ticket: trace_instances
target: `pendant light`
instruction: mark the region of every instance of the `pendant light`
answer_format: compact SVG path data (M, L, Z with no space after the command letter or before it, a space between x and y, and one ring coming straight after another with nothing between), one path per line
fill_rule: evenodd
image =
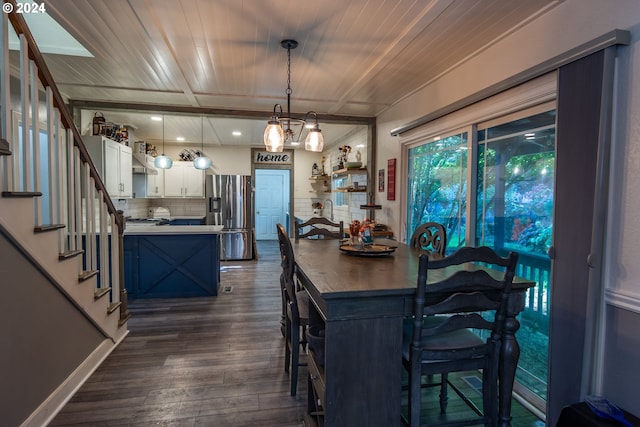
M308 112L307 117L310 113L315 115L315 124L311 127L307 136L305 140L305 148L307 151L318 152L322 152L324 143L323 137L319 126L316 112Z
M162 150L162 155L155 158L154 162L154 166L160 169L169 169L172 167L173 161L170 157L166 156L164 151L165 147L164 148L165 138L165 124L164 115L162 115L162 141L163 145Z
M269 120L264 132L264 143L268 152L282 152L284 147L284 143L285 139L284 132L280 124L276 110L279 106L280 110L280 114L282 114L282 108L280 104L275 104L273 115L270 120Z
M201 170L205 170L210 168L212 163L211 159L210 159L204 155L204 118L205 117L201 116L201 150L199 156L195 158L193 162L195 168Z
M291 96L292 92L291 85L291 50L296 48L298 44L297 40L287 39L281 41L281 46L287 50L288 57L287 68L287 115L283 116L282 106L279 104L275 104L273 110L273 114L268 122L264 132L264 143L267 151L272 152L282 152L287 142L293 145L298 145L308 117L312 113L315 117L315 123L310 129L305 141L305 149L309 151L320 152L323 150L323 137L319 127L317 113L312 111L306 113L305 119L295 118L291 116L290 109ZM301 127L300 131L296 139L295 133L291 127L292 123ZM286 127L283 128L283 121Z

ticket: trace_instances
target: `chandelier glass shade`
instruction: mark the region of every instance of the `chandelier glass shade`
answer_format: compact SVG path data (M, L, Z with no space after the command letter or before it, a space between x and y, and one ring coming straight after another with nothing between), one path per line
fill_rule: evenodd
M164 114L162 117L162 156L157 156L154 160L154 166L160 169L169 169L172 167L173 161L170 157L166 156L164 150L165 135L165 131Z
M288 39L281 41L281 46L286 49L288 54L287 71L288 74L286 96L287 94L287 114L283 116L282 106L279 104L275 104L273 110L273 114L268 122L264 132L264 143L267 151L272 152L282 152L286 143L293 145L299 145L305 126L307 118L312 113L315 117L315 124L311 127L305 140L305 149L309 151L318 152L322 152L324 140L319 127L317 113L312 111L307 112L304 119L292 117L290 113L291 90L291 50L297 47L298 41ZM292 126L300 126L300 132L293 131Z
M310 129L305 140L305 148L307 151L318 152L322 152L324 145L324 139L318 124L317 121L317 113L313 112L310 112L306 115L314 114L316 118L316 122Z
M274 114L268 122L264 132L264 143L268 152L282 152L284 148L285 138L284 131L281 125L276 111L277 107L280 107L280 111L282 114L282 107L277 103L274 107Z

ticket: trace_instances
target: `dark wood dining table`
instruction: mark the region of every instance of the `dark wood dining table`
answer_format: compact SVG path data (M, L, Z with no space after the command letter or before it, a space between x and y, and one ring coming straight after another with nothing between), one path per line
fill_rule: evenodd
M299 280L310 295L310 325L323 324L325 331L324 365L320 366L309 356L309 412L317 411L316 400L321 400L325 426L373 427L378 426L385 427L401 425L401 383L402 367L401 358L403 319L411 316L418 271L418 252L401 243L389 240L375 242L397 246L393 253L383 256L361 256L347 254L340 250L338 240L320 240L301 239L292 242L295 254ZM500 370L499 411L501 427L511 426L511 395L520 351L515 335L520 325L515 316L524 309L526 290L536 284L531 281L516 277L509 303L507 323L501 349L503 364ZM471 266L459 266L438 270L429 270L428 282L436 281L461 268L482 268ZM434 302L447 296L430 294ZM500 275L499 270L485 269L492 274ZM313 424L313 417L307 417L306 424Z

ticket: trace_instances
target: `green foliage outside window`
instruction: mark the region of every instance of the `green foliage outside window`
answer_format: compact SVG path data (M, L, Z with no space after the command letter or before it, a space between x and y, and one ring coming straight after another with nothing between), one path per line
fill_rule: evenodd
M464 244L466 221L465 215L467 191L467 133L462 133L427 144L416 147L409 150L409 196L407 234L408 238L419 224L427 222L437 222L443 224L447 231L447 251L451 252Z

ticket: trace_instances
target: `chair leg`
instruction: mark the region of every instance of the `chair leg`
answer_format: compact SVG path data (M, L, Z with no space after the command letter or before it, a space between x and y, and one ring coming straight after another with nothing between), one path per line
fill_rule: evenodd
M301 329L300 338L301 336L300 342L302 349L306 351L307 345L306 330L306 326L302 325L301 324Z
M290 395L295 396L297 391L298 373L299 364L300 348L300 331L299 327L294 327L296 328L291 328L292 332L291 341L291 359L290 382Z
M498 368L497 364L491 370L486 366L483 370L483 408L484 416L486 421L485 426L489 426L493 427L498 425L498 385L497 372Z
M446 414L447 405L448 403L448 373L441 373L441 383L439 399L440 407L441 414Z
M413 374L409 372L409 377L408 400L409 402L408 419L410 427L420 427L421 402L421 375L418 373ZM419 365L416 369L420 369Z
M288 373L290 369L291 357L291 346L292 348L291 341L292 338L291 333L291 324L290 320L286 317L285 324L285 361L284 370Z

